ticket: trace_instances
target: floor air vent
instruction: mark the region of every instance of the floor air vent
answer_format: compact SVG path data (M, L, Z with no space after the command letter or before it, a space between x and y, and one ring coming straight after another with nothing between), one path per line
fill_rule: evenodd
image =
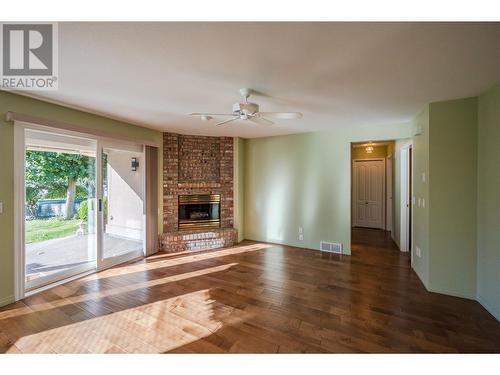
M336 253L341 254L342 252L342 244L340 243L334 243L322 241L320 243L320 250L326 252Z

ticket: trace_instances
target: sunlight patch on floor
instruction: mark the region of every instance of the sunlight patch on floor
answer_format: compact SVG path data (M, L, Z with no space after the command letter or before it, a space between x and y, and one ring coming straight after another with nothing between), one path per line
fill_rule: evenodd
M110 277L128 274L133 272L137 272L158 269L156 268L168 267L207 260L254 251L262 250L273 246L269 244L257 243L255 244L235 247L206 252L198 252L192 253L188 252L178 253L156 254L147 258L144 262L136 263L129 265L112 268L99 273L93 274L81 279L82 280L104 279Z
M145 353L164 353L208 336L217 331L224 324L215 316L214 305L218 303L210 297L210 290L206 289L126 310L26 336L19 339L8 351L9 353L19 351L33 353L104 353L108 352Z
M230 263L219 266L210 267L199 270L170 276L153 280L146 281L139 283L132 284L120 287L115 287L108 290L102 290L75 296L62 297L56 300L37 304L35 303L24 309L17 309L17 313L13 313L2 315L0 315L0 320L9 317L16 317L33 313L33 311L39 312L67 305L75 304L114 296L143 289L148 289L157 286L175 282L205 275L212 273L224 271L238 264L236 263Z

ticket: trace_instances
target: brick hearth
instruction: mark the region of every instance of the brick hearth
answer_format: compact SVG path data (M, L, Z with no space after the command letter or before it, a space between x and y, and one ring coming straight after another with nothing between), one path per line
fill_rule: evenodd
M167 232L160 235L160 246L163 251L167 252L196 251L212 249L230 246L234 245L237 241L237 230L233 228L229 228L225 229L219 229L207 231L185 231Z
M233 227L233 139L229 137L213 137L182 135L170 133L163 133L163 202L164 206L163 215L163 227L164 233L160 237L160 249L169 252L191 250L201 250L229 246L237 242L237 231ZM221 198L220 208L221 220L221 229L190 232L178 231L178 196L191 194L220 194Z

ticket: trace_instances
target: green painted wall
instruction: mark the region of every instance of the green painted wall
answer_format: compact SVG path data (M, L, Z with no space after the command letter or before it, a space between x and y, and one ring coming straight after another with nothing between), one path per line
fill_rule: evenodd
M362 126L354 128L340 128L331 131L253 139L245 140L245 238L255 240L286 244L314 249L319 249L320 240L344 243L344 253L350 254L351 200L351 171L350 154L351 142L408 138L411 134L411 123L393 125L375 126ZM304 241L298 241L298 227L303 227Z
M421 129L421 134L414 136L412 140L413 162L413 172L412 176L413 184L413 195L416 199L420 198L424 199L426 203L425 207L420 207L413 203L412 210L413 233L412 254L413 262L412 266L426 287L429 287L429 263L430 259L429 234L429 182L430 178L429 173L429 132L430 118L429 107L427 104L422 111L417 115L413 122L415 128ZM421 249L421 257L416 257L416 245ZM425 182L422 175L425 174Z
M14 214L13 210L14 198L14 191L13 128L13 124L5 121L5 112L12 111L50 119L68 122L91 129L99 129L115 134L119 134L137 138L155 141L161 144L162 138L161 132L156 131L72 109L13 94L5 91L0 91L0 154L2 158L2 177L0 181L0 199L4 204L4 211L0 216L0 306L12 302L14 298L14 249ZM159 197L161 192L162 180L162 152L160 148L159 157ZM161 214L158 219L161 220ZM162 197L159 202L163 201Z
M478 169L477 232L477 299L500 321L500 232L499 228L500 218L500 93L500 84L480 96L478 100Z
M429 246L430 250L429 267L429 289L438 292L470 298L475 298L476 292L476 210L477 190L476 175L477 163L476 159L477 135L477 98L469 98L435 103L431 103L429 109L429 198L425 207L429 207ZM420 180L417 172L415 182Z
M238 231L238 241L242 241L245 237L244 220L245 173L245 140L241 138L234 138L234 210L234 226Z
M412 246L413 268L427 288L432 291L469 298L475 298L476 292L476 208L477 192L476 185L477 157L477 97L456 100L431 103L414 119L414 127L422 130L421 134L413 137L413 194L415 201L413 205L413 242ZM421 249L421 257L417 256L416 247Z

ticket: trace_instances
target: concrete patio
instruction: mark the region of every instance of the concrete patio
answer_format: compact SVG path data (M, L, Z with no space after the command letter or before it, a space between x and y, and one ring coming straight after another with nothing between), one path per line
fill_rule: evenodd
M26 245L26 275L27 281L32 281L38 278L61 272L76 267L89 263L94 263L96 259L95 242L95 234L88 234L84 235L77 235L61 238L37 242ZM134 251L140 250L144 247L142 241L117 237L105 233L104 240L104 257L108 258Z

